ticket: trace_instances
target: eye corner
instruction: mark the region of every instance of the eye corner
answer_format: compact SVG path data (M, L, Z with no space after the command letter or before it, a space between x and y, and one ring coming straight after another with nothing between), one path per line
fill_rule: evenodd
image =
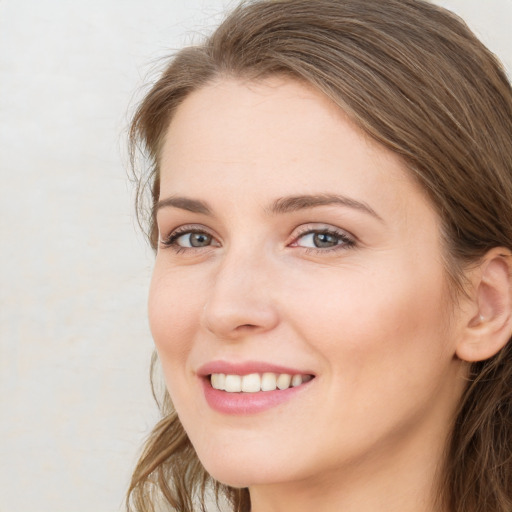
M341 250L346 250L356 245L356 238L345 230L331 225L321 224L309 224L299 227L297 232L293 234L293 240L287 245L290 247L303 249L309 251L316 251L319 253L326 253Z
M208 249L212 247L220 247L221 245L217 236L204 226L200 225L192 225L188 224L177 227L169 231L167 235L159 234L159 246L163 249L171 248L178 253L189 251L195 251Z

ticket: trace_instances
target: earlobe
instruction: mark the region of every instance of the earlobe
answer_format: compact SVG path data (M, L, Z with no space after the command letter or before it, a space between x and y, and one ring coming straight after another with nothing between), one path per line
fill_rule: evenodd
M487 253L473 273L473 290L471 300L473 301L475 314L471 315L464 330L464 335L460 338L455 352L459 358L468 362L482 361L495 355L506 345L512 335L512 290L511 271L512 255L508 249L500 248L494 248Z

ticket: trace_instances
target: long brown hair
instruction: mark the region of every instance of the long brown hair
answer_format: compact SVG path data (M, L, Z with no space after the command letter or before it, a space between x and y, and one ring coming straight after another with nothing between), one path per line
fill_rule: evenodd
M156 249L157 236L152 207L159 196L159 157L162 140L178 106L190 93L223 76L254 80L280 74L312 85L331 99L368 135L403 158L408 168L430 198L439 215L446 249L446 266L456 290L463 290L463 269L494 247L512 247L512 91L502 66L456 15L422 0L258 0L241 4L202 44L179 51L137 109L131 125L130 138L134 166L140 149L150 165L139 175L138 209L141 215L146 211L150 244ZM512 508L512 342L493 358L471 365L470 378L456 418L439 489L439 497L451 512L510 512ZM129 508L141 512L154 511L159 497L180 512L205 509L205 496L210 490L217 499L227 499L233 512L249 512L250 502L247 489L232 489L213 481L203 469L167 397L160 403L163 418L150 435L133 476L128 495ZM144 197L150 199L144 211Z

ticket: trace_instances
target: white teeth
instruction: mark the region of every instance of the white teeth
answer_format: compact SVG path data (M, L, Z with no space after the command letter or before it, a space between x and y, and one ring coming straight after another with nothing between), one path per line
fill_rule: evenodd
M302 376L300 375L294 375L291 380L291 385L294 387L298 386L302 384Z
M242 380L241 376L237 375L226 375L225 384L225 391L230 392L241 392L242 390Z
M225 390L225 385L226 375L224 374L212 374L211 377L211 384L214 389L221 390Z
M283 390L289 388L292 379L291 375L287 374L281 374L277 379L277 387L281 390Z
M264 373L262 376L261 387L261 391L271 391L276 390L277 384L277 379L276 374L272 373Z
M258 373L246 375L242 377L242 383L241 390L244 392L259 392L261 388L261 379Z
M240 375L216 373L210 376L211 386L215 389L235 393L245 392L252 393L263 391L285 390L291 387L296 387L306 382L310 381L313 377L309 375L276 374L276 373L267 372L262 374L255 373L242 376Z

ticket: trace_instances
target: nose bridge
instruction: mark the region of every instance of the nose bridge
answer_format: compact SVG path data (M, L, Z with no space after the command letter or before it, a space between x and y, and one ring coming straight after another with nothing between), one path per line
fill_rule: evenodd
M244 247L233 248L227 251L220 262L214 277L204 306L203 317L204 324L207 329L220 337L227 338L233 338L248 330L253 331L264 331L273 328L278 321L276 305L273 301L270 284L271 280L272 266L269 258L265 256L264 251L255 249L248 244Z

